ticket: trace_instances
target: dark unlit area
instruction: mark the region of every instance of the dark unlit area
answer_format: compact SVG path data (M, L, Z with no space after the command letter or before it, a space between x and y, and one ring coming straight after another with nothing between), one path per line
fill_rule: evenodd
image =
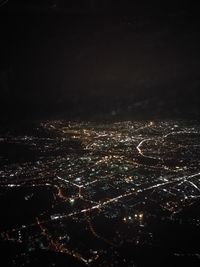
M79 5L70 8L61 1L56 4L48 2L33 5L33 3L17 5L11 3L1 8L1 52L0 75L1 97L1 112L10 117L48 117L56 116L70 118L79 118L83 117L92 118L110 116L139 118L148 116L161 117L199 116L199 68L200 62L199 47L200 43L199 26L199 20L195 10L183 5L178 8L174 6L163 8L156 6L131 5L129 9L124 3L122 10L116 5L105 8L84 8Z

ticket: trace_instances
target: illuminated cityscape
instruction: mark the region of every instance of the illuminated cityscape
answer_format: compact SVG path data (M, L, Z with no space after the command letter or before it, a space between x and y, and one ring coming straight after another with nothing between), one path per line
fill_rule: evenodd
M200 267L200 48L200 22L199 1L87 0L0 0L0 25L1 29L0 50L0 256L0 267Z
M59 120L39 122L34 124L31 132L7 131L1 132L0 145L2 153L0 173L1 177L0 184L1 215L0 232L1 242L8 242L20 247L11 257L12 266L33 266L37 261L37 256L33 256L36 251L46 251L60 255L64 255L65 264L74 260L72 266L147 266L139 255L145 255L142 249L162 247L163 254L167 253L177 261L181 258L192 258L199 263L200 256L198 247L193 246L190 250L184 248L189 240L179 237L183 234L180 229L187 229L189 237L194 231L198 238L200 225L200 218L198 214L187 216L188 210L193 210L199 204L200 192L200 164L199 160L200 152L200 127L196 122L174 121L130 121L110 123L72 122ZM157 256L153 254L152 259L158 265ZM51 266L62 266L52 260ZM176 236L174 238L174 229L179 229ZM176 242L175 249L172 245ZM168 246L170 251L166 251Z

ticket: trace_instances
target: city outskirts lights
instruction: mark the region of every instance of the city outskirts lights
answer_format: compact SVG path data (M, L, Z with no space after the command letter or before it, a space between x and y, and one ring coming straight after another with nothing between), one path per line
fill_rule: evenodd
M135 220L139 221L143 220L144 216L144 214L142 213L137 213L135 214L133 215L135 216L127 216L123 218L124 223L125 222L128 222L137 221Z
M127 182L128 183L133 181L133 177L131 176L129 176L125 178L125 182Z

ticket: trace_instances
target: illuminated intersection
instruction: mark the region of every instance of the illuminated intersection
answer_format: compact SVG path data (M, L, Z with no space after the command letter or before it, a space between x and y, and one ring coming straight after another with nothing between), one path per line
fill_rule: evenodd
M199 203L200 193L200 170L199 166L200 128L197 123L187 123L183 121L133 122L105 123L78 123L62 121L45 121L34 125L31 133L7 132L1 133L0 144L8 152L3 154L1 158L1 170L0 193L3 210L0 228L2 242L8 241L25 247L13 256L12 261L13 266L28 266L33 259L32 253L39 250L66 255L66 263L71 257L75 260L73 266L142 266L133 249L158 247L164 242L164 248L168 244L161 240L162 224L193 227L195 231L199 231L200 223L200 216L188 217L184 215L187 210ZM176 248L169 250L173 257L177 258L186 256L199 258L199 251L197 247L190 251L186 251L178 244ZM5 208L9 202L9 211ZM57 266L55 262L51 262L52 266ZM129 253L130 249L134 252Z

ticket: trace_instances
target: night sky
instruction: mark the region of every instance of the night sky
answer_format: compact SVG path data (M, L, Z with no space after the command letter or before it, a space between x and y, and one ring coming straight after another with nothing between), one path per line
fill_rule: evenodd
M66 1L62 0L42 1L24 1L9 1L1 6L0 11L1 38L0 63L1 111L2 119L30 117L39 118L55 116L70 118L80 118L84 115L88 118L110 116L144 117L148 116L161 117L198 117L200 76L199 72L200 58L199 48L200 42L198 7L186 1L162 1L162 4L154 1L146 5L143 1L107 1Z

